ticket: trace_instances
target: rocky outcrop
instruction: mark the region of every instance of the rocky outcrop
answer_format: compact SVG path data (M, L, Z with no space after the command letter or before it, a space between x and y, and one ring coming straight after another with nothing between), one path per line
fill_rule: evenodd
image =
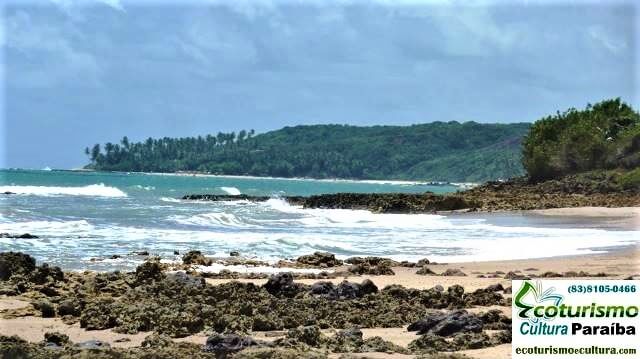
M209 266L212 264L212 260L207 258L203 255L201 251L193 250L192 250L183 255L182 260L184 265L198 265Z
M339 266L344 263L340 260L335 258L335 255L330 253L324 252L315 252L314 254L301 256L296 259L297 263L314 267L320 267L322 268Z

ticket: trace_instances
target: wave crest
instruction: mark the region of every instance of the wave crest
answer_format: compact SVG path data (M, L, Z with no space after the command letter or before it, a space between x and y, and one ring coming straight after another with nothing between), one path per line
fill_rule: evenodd
M0 186L0 192L10 192L15 194L24 195L49 196L58 196L62 195L83 196L108 197L127 197L126 193L115 187L106 186L102 183L78 187L39 186Z

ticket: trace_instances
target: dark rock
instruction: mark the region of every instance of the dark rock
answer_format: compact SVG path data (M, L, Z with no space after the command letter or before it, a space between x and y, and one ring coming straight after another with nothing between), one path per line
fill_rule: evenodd
M504 279L517 280L526 280L530 279L530 278L524 275L516 273L516 272L511 271L504 275Z
M277 296L293 297L305 290L303 285L293 282L293 277L292 273L288 272L280 273L270 276L270 277L263 287L272 295Z
M53 267L48 267L50 266L45 263L40 266L35 268L31 275L31 281L36 284L43 284L49 282L63 281L64 275L61 269L57 266Z
M57 310L59 316L71 315L72 316L78 316L80 313L80 309L79 305L76 301L75 299L66 299L59 302Z
M212 264L212 260L205 257L201 252L196 250L192 250L183 255L182 260L184 265L198 265L209 266Z
M426 258L422 258L424 259L420 259L416 264L417 267L424 267L426 265L430 264L430 261Z
M296 259L296 262L307 265L315 267L323 267L321 268L332 267L342 265L342 261L335 258L335 255L330 253L324 252L315 252L314 254L301 256Z
M482 320L475 315L471 314L464 310L457 310L449 313L435 313L428 316L423 319L409 325L407 329L409 331L418 331L418 334L422 334L431 333L440 336L450 336L459 332L482 332L483 324Z
M40 237L33 235L32 235L28 233L20 234L0 233L0 238L4 238L23 239L36 239Z
M503 291L504 289L504 287L499 283L491 285L489 285L486 289L485 287L485 291L492 291L490 292Z
M426 266L422 266L416 273L416 274L421 275L437 275L436 273Z
M233 257L237 257L240 256L240 252L238 251L231 251L229 254L229 256Z
M34 258L26 254L18 252L2 252L0 255L0 280L8 280L12 275L17 274L29 275L36 268L35 264L36 262Z
M411 352L416 353L433 353L445 351L449 351L450 349L449 345L445 338L443 337L428 333L409 343L408 348Z
M508 287L506 287L503 292L506 294L511 294L512 292L512 287L510 286Z
M308 345L312 347L319 347L325 340L318 326L301 326L299 327L290 329L287 333L287 338L296 340L297 341Z
M139 256L149 256L149 252L145 250L146 251L139 251L133 253Z
M145 337L141 344L141 348L159 348L166 347L172 344L172 339L168 335L154 333L146 337Z
M136 268L135 276L137 284L142 282L159 280L163 278L162 267L158 259L151 259L146 261L142 264Z
M55 344L59 346L63 346L67 344L69 342L69 338L68 335L62 333L56 332L48 332L44 334L44 342L47 343L51 343Z
M392 269L389 263L385 262L382 262L376 265L372 265L367 263L356 264L349 267L348 270L351 273L359 275L395 275L395 273Z
M311 287L310 292L312 295L321 297L332 300L337 299L351 299L360 298L366 295L378 292L378 287L371 281L367 279L360 284L346 281L341 282L337 287L330 282L320 282L314 283Z
M35 308L35 309L40 310L43 318L48 318L55 317L55 311L54 307L49 301L45 300L41 300L33 304Z
M205 279L201 277L197 277L192 275L187 274L184 272L177 272L171 273L166 275L166 280L169 285L176 284L181 287L188 287L193 290L202 289L205 287Z
M79 349L94 350L107 349L111 347L108 343L98 340L89 340L84 342L76 343L76 345Z
M444 288L443 286L438 284L439 285L434 286L433 289L438 292L444 292Z
M447 268L441 275L442 276L466 276L465 272L464 274L460 269Z
M122 257L119 255L112 255L108 258L113 259L118 259Z
M173 253L175 255L180 255L180 252L178 250L174 250Z
M216 334L207 338L206 343L203 349L204 352L214 353L217 358L225 358L230 355L246 348L260 346L264 346L264 344L253 339L253 338L246 336L241 336L234 334Z

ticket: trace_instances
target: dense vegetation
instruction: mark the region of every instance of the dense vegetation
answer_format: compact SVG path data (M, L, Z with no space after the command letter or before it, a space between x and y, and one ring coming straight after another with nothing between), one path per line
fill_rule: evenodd
M413 179L443 181L480 181L524 175L520 160L522 139L530 125L526 123L508 124L481 124L473 122L435 122L410 126L384 126L362 127L339 125L322 125L289 127L257 135L252 131L241 131L237 133L222 133L201 137L148 139L144 142L132 143L125 136L119 144L106 143L103 147L97 144L85 151L92 163L88 166L99 170L172 172L181 171L197 171L218 174L294 177L379 179Z
M523 142L523 164L530 178L535 181L539 181L587 171L617 169L632 170L621 179L627 187L640 185L640 174L637 169L640 165L640 114L619 99L612 99L588 106L583 110L570 109L562 113L546 117L534 123Z

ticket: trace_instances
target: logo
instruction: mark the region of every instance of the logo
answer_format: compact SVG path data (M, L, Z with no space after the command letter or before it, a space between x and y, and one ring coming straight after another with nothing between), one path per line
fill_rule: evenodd
M547 320L552 319L546 316L540 318L533 315L532 310L546 303L556 306L560 306L565 297L559 294L555 294L555 288L551 286L548 290L543 290L542 283L537 280L535 286L529 281L523 281L521 287L517 292L514 298L514 304L519 308L518 315L519 318L526 319L534 323L539 321L540 319Z

